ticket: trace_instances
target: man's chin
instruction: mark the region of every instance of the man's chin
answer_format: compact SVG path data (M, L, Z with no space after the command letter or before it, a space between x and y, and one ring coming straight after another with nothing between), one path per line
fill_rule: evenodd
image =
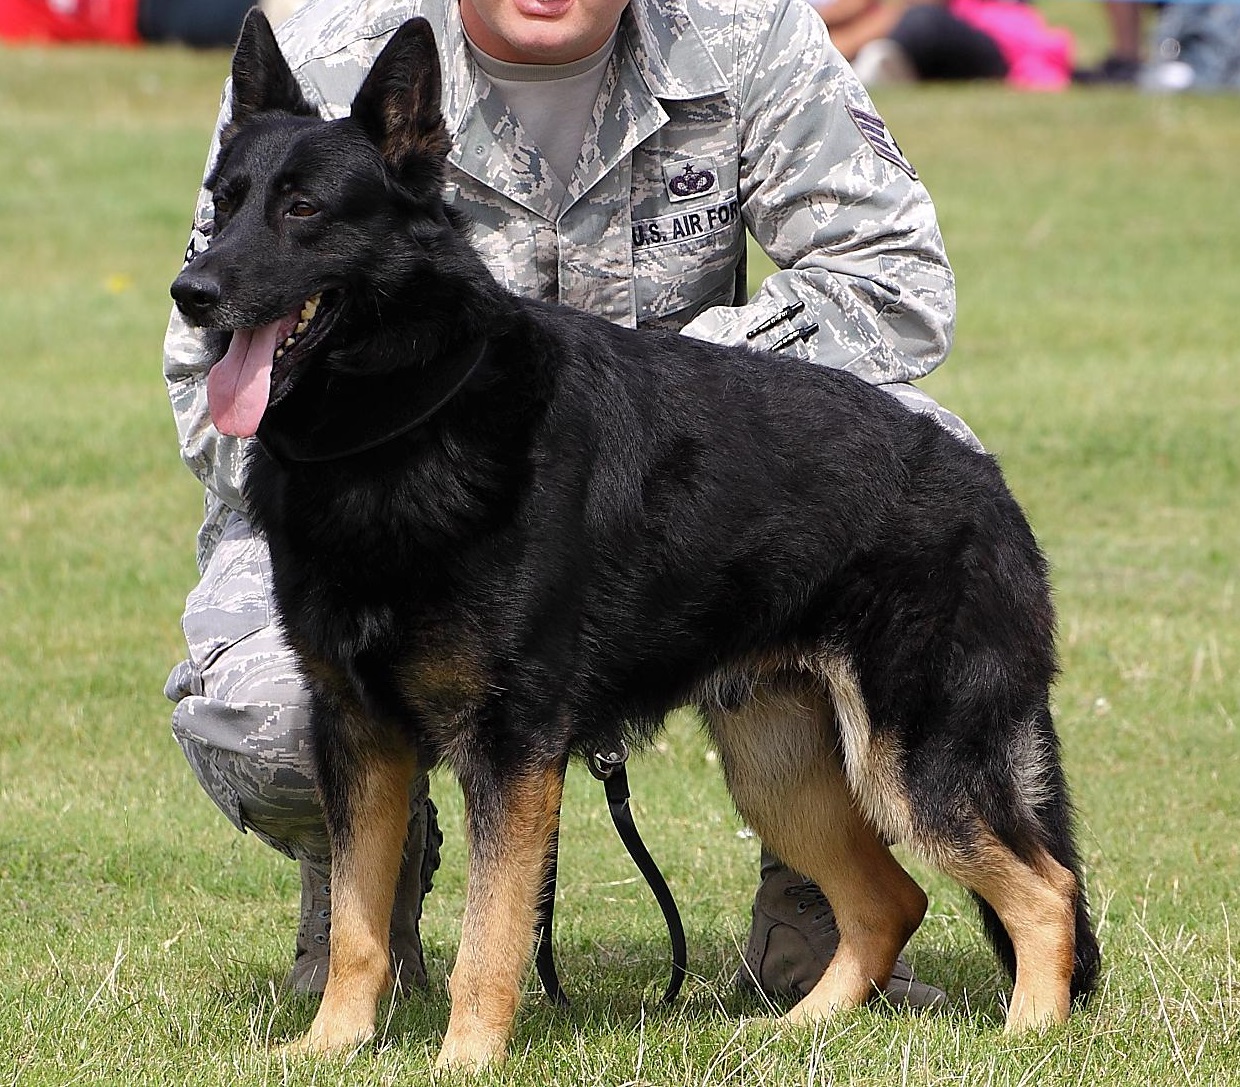
M480 49L499 60L519 64L565 64L588 57L606 43L615 30L616 22L604 15L602 26L597 13L582 5L579 0L504 0L498 5L492 0L461 0L462 16L468 35Z

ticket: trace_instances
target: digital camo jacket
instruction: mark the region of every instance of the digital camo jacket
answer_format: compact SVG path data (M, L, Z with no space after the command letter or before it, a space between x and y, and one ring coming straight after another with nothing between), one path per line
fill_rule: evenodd
M447 198L473 218L476 244L495 275L515 292L582 308L631 327L667 326L707 339L796 353L855 373L938 415L946 425L971 439L964 425L905 384L936 368L950 347L955 311L954 284L929 196L813 11L803 0L636 0L626 9L575 171L566 186L543 163L467 49L455 0L342 0L307 4L277 34L307 97L329 117L344 116L365 72L393 30L410 15L424 14L435 29L444 71L444 117L453 140ZM206 407L205 374L214 360L210 341L174 314L166 338L164 370L185 461L207 488L206 518L199 540L200 565L213 550L228 511L241 508L242 442L216 433ZM746 300L746 230L780 269ZM191 254L210 240L211 203L201 192L189 248Z

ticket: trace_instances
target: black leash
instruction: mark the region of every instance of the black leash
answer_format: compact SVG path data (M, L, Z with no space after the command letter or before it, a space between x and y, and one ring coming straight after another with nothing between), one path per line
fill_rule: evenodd
M544 875L539 907L536 954L535 959L537 972L545 992L552 1003L561 1008L567 1008L570 1002L560 982L554 960L552 940L553 918L558 858L558 833L551 841L548 860Z
M662 874L642 841L633 818L629 802L630 793L625 765L630 752L621 740L617 750L596 752L587 760L592 776L603 782L611 818L623 843L654 894L664 915L671 945L671 976L660 1002L666 1006L676 999L686 975L687 948L683 925L673 896ZM554 961L551 941L558 852L558 841L553 841L545 873L539 914L536 965L540 980L547 995L557 1006L566 1007L569 1002L559 980Z

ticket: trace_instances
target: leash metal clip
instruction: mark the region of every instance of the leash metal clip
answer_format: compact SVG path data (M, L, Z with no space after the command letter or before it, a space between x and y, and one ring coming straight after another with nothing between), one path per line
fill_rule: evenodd
M599 781L606 782L616 773L624 767L629 756L629 750L626 743L622 740L618 742L617 749L609 751L597 750L589 757L587 761L590 772Z

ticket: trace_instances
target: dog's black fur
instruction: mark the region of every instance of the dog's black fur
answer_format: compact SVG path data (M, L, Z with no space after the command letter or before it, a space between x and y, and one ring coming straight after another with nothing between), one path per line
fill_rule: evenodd
M466 227L440 199L448 140L440 117L438 60L428 25L413 19L388 42L345 119L325 123L303 99L265 22L251 15L234 60L232 116L210 184L216 201L213 241L178 277L172 293L191 322L222 330L260 328L321 294L320 314L274 369L269 403L248 461L247 502L271 549L278 607L313 694L317 764L337 869L330 988L308 1044L327 1049L366 1032L348 1003L381 967L346 911L342 880L382 916L396 872L359 872L375 827L404 819L398 800L377 801L376 777L447 762L464 787L472 852L470 895L444 1061L476 1064L503 1053L514 977L528 962L531 877L553 829L564 762L613 738L648 739L674 706L699 704L741 811L775 848L834 890L844 946L856 947L862 986L878 983L925 908L906 876L865 871L897 834L977 894L989 934L1010 972L1035 972L1012 925L1057 931L1062 965L1054 981L1032 979L1008 1025L1063 1018L1068 997L1088 994L1098 970L1047 696L1056 668L1046 562L994 462L848 373L667 334L631 331L569 309L518 298L499 287L470 246ZM824 1014L862 999L843 954L804 1013ZM855 819L870 849L840 882L832 819ZM881 941L849 900L873 877L875 902L898 900ZM516 936L503 945L498 909L511 898ZM531 853L512 852L529 831Z

